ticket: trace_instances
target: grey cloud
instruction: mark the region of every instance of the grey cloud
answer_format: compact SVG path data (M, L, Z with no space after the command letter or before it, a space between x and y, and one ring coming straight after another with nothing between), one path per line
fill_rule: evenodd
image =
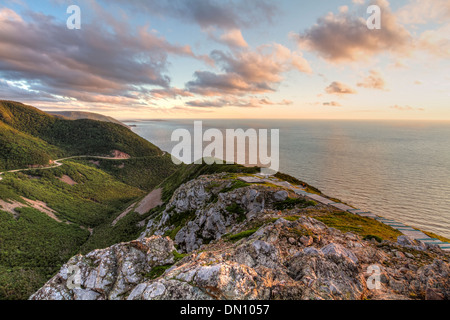
M157 89L151 90L148 92L151 96L152 97L156 99L172 99L180 97L191 97L194 95L193 94L185 90L177 88L165 88L161 89Z
M315 51L324 58L333 62L344 62L366 60L377 54L384 52L391 52L402 55L408 55L413 45L411 34L401 25L397 21L397 19L390 9L389 4L386 0L371 1L380 6L382 11L382 26L381 30L369 30L367 27L364 14L357 14L346 11L342 11L336 15L332 13L320 18L314 26L302 33L297 35L296 38L301 46L311 51Z
M307 73L311 72L308 62L298 53L292 52L287 48L278 44L262 46L253 51L247 50L230 53L226 53L219 50L214 50L210 56L222 70L224 73L216 73L208 71L197 71L194 75L194 79L186 84L186 88L191 92L208 96L212 96L224 94L244 95L251 94L260 94L270 92L274 92L283 79L283 74L292 70Z
M270 87L267 83L261 82L252 83L247 81L243 77L236 73L215 74L215 73L207 71L197 71L194 75L195 80L191 81L186 84L187 89L194 93L209 96L216 96L226 94L245 95L249 93L263 93L275 90Z
M33 101L38 100L51 102L53 101L57 101L57 98L47 92L40 90L41 91L35 90L28 90L22 87L16 85L10 84L7 81L0 79L0 95L1 99L5 99L23 101Z
M157 86L166 88L170 86L170 79L166 74L169 54L192 57L198 59L188 46L174 45L144 28L135 31L129 29L127 24L109 19L112 24L83 24L82 30L69 30L63 25L59 24L51 17L40 14L32 14L27 22L17 18L17 14L11 11L1 10L4 14L0 22L0 74L4 80L19 81L26 81L32 85L31 89L45 88L48 93L61 96L71 96L76 92L87 101L96 101L87 95L121 96L130 99L137 98L133 92L138 92L147 86Z
M352 94L356 94L357 92L349 86L340 82L332 82L325 90L327 94L341 95Z
M381 73L375 70L370 70L369 75L361 82L356 85L359 87L367 88L369 89L386 90L386 83Z
M256 108L260 108L264 106L276 105L281 106L286 105L290 105L294 102L288 100L284 100L280 102L274 102L266 98L248 97L244 98L240 98L229 96L213 100L196 100L187 102L185 105L189 107L202 108L216 108L233 107Z
M278 11L275 5L265 0L250 0L240 1L230 0L226 1L218 0L113 0L111 1L102 1L106 3L114 2L123 5L127 5L137 12L143 12L152 15L169 16L190 23L195 22L203 28L216 27L224 29L234 29L244 27L248 27L258 23L270 23Z
M338 107L342 107L342 105L338 102L334 101L330 101L332 102L324 102L323 105L324 106Z

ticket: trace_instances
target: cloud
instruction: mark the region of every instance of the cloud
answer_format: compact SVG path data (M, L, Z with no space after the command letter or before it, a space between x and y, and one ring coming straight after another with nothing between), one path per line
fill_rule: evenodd
M389 52L402 55L408 55L412 40L411 34L401 25L397 21L397 19L390 9L389 4L386 0L377 0L373 2L380 6L382 11L382 26L381 30L370 30L367 28L366 21L362 16L343 10L336 14L330 13L323 17L319 18L316 24L304 32L295 36L301 48L316 52L321 56L327 60L335 63L361 61L360 60L366 61L375 55L385 52Z
M388 108L393 109L400 111L425 111L425 109L423 108L415 108L407 105L405 106L395 105Z
M5 7L0 10L0 21L12 21L23 22L23 20L21 16L11 9Z
M417 47L433 55L434 56L446 59L450 59L450 39L448 35L450 34L450 23L446 25L434 30L428 30L423 32L419 37L417 43Z
M330 101L332 102L324 102L323 105L324 106L338 107L342 107L342 105L338 102L334 101Z
M191 97L194 95L193 94L189 92L182 89L176 88L165 88L161 89L158 89L150 90L149 93L153 98L158 99L172 99L180 97Z
M154 16L158 16L171 17L179 21L184 21L188 23L195 23L204 29L212 27L216 27L229 30L238 29L242 27L250 27L262 23L266 24L271 22L274 17L278 12L277 6L265 0L254 0L238 1L230 0L226 1L218 0L111 0L111 2L131 7L137 13L145 13Z
M231 94L243 96L249 94L259 94L277 91L276 87L283 79L283 74L292 70L296 70L304 73L308 73L312 72L308 63L300 53L292 52L287 48L279 44L260 46L256 51L247 50L233 53L226 53L217 49L211 53L211 58L215 61L216 65L222 69L223 73L216 73L208 71L197 71L194 75L194 79L186 84L186 88L191 92L208 96L216 96L224 94Z
M397 15L400 22L406 24L426 24L430 22L437 23L442 23L447 22L450 17L450 2L447 0L429 0L425 1L421 0L413 0L401 8L397 11Z
M359 87L367 88L369 89L386 90L386 83L379 71L374 70L370 70L369 75L361 82L356 85Z
M274 106L276 105L281 106L286 105L290 105L294 102L288 100L284 100L280 102L274 102L266 98L262 98L252 97L244 98L229 96L224 97L212 100L195 100L187 102L185 105L189 107L202 108L214 108L235 107L256 108L260 108L264 106Z
M220 41L221 41L231 47L248 47L247 43L242 35L241 30L237 29L234 29L224 34L220 37Z
M12 82L0 79L0 98L5 99L23 101L31 101L40 100L49 102L59 100L55 96L43 90L32 90L24 83L16 82Z
M333 82L325 89L326 93L340 96L343 95L352 94L356 94L357 92L349 86L340 82Z
M416 50L424 51L436 57L446 59L450 58L450 40L448 36L450 32L450 1L446 0L431 0L425 1L413 0L408 3L399 9L396 13L399 22L403 24L408 25L413 29L420 25L426 25L426 30L416 35L414 39L414 45Z
M75 98L87 102L99 102L116 103L135 101L137 104L148 86L170 88L170 78L166 75L169 55L183 56L203 60L203 57L197 57L189 46L172 44L145 27L140 27L136 30L131 30L128 25L105 14L106 19L100 23L84 24L82 29L74 31L55 21L52 17L41 14L31 14L26 23L16 12L9 9L0 9L0 74L3 79L10 81L24 81L29 84L31 91L43 91L54 96Z

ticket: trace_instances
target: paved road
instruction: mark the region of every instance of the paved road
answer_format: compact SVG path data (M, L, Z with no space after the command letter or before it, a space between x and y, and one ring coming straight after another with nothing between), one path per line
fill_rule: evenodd
M75 156L54 160L54 164L53 166L37 168L29 168L13 170L2 172L0 172L0 178L0 182L3 178L1 176L5 173L13 173L26 171L33 170L44 170L53 169L59 167L63 165L62 161L79 158L92 158L96 159L115 160L127 160L131 158L106 157L94 156L82 155L84 156Z
M305 196L318 202L323 204L332 206L339 210L346 212L373 219L385 224L399 231L403 234L411 238L426 244L437 245L443 250L450 253L450 244L428 236L423 232L403 224L403 223L381 217L369 212L362 210L353 208L347 205L340 203L338 203L319 195L306 192L302 186L297 186L273 177L269 177L259 177L261 180L283 187L290 189L299 195Z

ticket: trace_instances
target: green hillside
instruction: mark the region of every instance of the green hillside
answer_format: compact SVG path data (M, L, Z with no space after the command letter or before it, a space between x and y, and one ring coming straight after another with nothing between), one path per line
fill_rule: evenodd
M160 213L176 189L182 184L201 175L219 172L234 172L255 173L258 169L232 165L183 165L177 166L172 163L171 156L119 124L89 120L67 120L56 117L17 102L0 101L0 172L26 168L30 165L48 165L50 160L60 159L80 154L87 157L62 160L62 166L54 168L38 168L17 172L5 172L0 178L0 300L11 299L26 299L54 275L69 258L79 253L84 253L135 239L143 231L149 218ZM150 192L161 188L163 205L144 213L135 212L136 205ZM94 156L109 156L114 149L131 155L129 159L99 159ZM119 219L128 208L132 208L129 213Z
M19 131L1 122L0 123L0 171L22 168L32 164L37 165L48 165L50 160L59 158L64 153L58 148L41 139Z
M137 135L127 128L118 124L87 119L77 120L67 120L50 115L35 108L17 102L5 101L0 101L0 171L25 168L32 165L48 165L49 160L78 155L88 155L109 156L115 149L134 157L141 157L158 156L162 154L161 150L146 140Z
M94 248L113 245L116 239L131 240L139 230L133 219L121 221L117 229L110 229L111 222L131 204L136 202L180 168L172 163L170 155L164 155L160 149L122 125L86 119L70 120L59 118L18 102L0 101L0 172L26 168L37 165L48 166L50 161L77 155L90 156L109 156L115 150L128 154L130 159L111 160L92 158L78 158L62 161L62 166L43 170L38 168L19 172L5 172L0 179L0 299L25 299L59 270L60 266L73 256L83 251L87 247ZM108 230L111 234L98 242L99 230Z
M59 112L47 112L50 114L66 120L77 120L86 119L106 122L110 122L122 125L123 126L127 127L128 126L119 121L111 117L105 116L100 114L88 112L70 111L61 111Z
M79 253L82 247L90 238L89 229L94 230L117 213L125 209L131 202L144 196L146 192L118 181L112 176L100 170L74 162L67 161L63 167L47 170L34 170L23 173L6 173L0 184L0 201L19 204L25 207L15 209L14 214L0 210L0 299L26 299L30 293L46 281L71 257ZM48 216L43 212L28 205L30 200L41 202L53 210L58 221ZM70 185L57 178L67 175L78 184Z

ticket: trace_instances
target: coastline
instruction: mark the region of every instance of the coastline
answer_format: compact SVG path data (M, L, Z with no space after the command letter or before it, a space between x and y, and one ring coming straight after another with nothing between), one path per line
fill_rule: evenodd
M413 229L423 230L427 233L439 235L443 238L449 239L449 230L447 224L441 224L447 218L440 204L436 210L440 215L432 216L428 209L434 208L429 203L436 203L432 199L418 198L417 192L424 192L419 188L403 189L405 179L397 178L385 185L385 176L375 177L363 175L353 175L349 177L347 173L349 169L358 163L350 162L345 169L334 175L330 175L334 168L328 168L322 173L321 162L317 162L317 168L311 168L311 163L316 164L314 157L297 154L295 150L290 155L285 145L281 162L284 162L280 171L307 181L320 189L326 189L325 193L333 195L331 199L335 198L350 203L359 208L365 208L362 212L371 211L375 215L404 228L408 228ZM165 142L168 129L173 129L173 121L167 120L159 123L155 122L149 124L141 123L131 129L132 131L166 151L170 150L170 144ZM189 129L189 120L185 120L180 123L174 122L179 126ZM421 202L418 207L411 207L409 197ZM245 127L245 122L240 122L230 127ZM158 131L157 135L147 131L147 127ZM307 142L295 146L294 150L307 145ZM411 185L418 181L416 177L407 185ZM425 188L429 188L426 181L420 184ZM296 156L300 156L295 163L291 163ZM347 158L339 158L339 164ZM378 186L380 183L384 184L380 191ZM373 185L367 182L371 180L375 181ZM406 197L400 195L405 193L409 195ZM389 166L384 169L392 171ZM322 160L326 163L333 160ZM387 161L386 165L393 164ZM264 124L269 127L269 122ZM359 181L364 181L363 186ZM286 130L290 132L289 126ZM384 190L391 190L389 193ZM317 183L322 180L322 184ZM436 225L441 226L436 229ZM301 123L305 125L306 121ZM339 153L337 156L342 157ZM334 155L329 158L333 159Z
M274 177L267 177L262 180L276 185L289 188L297 194L307 197L322 204L329 205L339 210L364 217L376 220L397 230L407 237L421 242L427 245L438 245L443 251L450 252L450 243L441 241L440 240L429 236L422 231L406 225L402 223L376 215L370 212L355 208L342 203L335 202L323 196L307 192L301 186L292 184Z

